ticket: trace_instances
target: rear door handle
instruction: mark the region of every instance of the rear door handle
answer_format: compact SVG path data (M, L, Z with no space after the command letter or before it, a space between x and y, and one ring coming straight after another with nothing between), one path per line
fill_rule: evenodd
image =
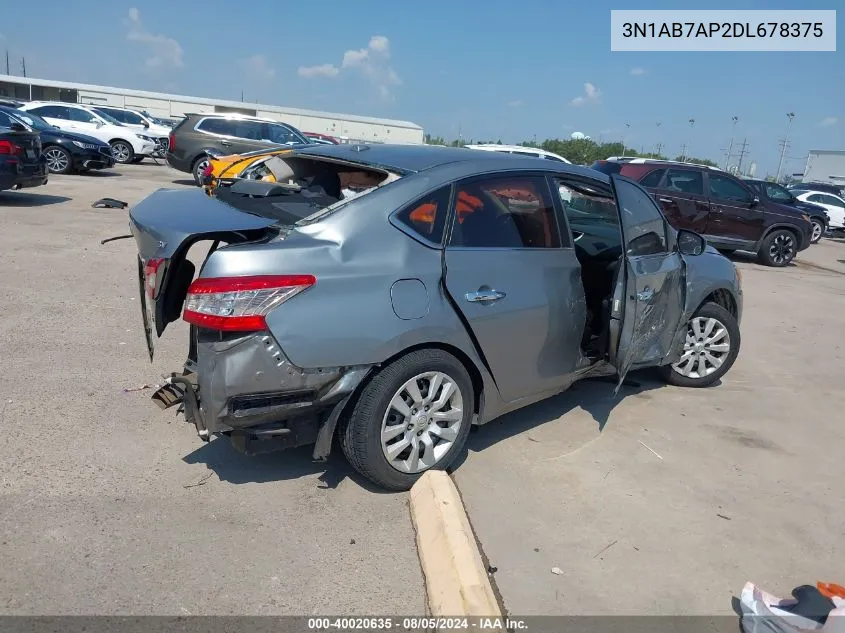
M473 292L466 293L465 296L466 300L470 302L490 302L497 301L505 297L506 293L492 289L480 290Z
M231 144L229 141L225 140L221 140L221 145L226 146L230 146Z
M660 202L669 203L673 202L671 199L662 197L658 199Z

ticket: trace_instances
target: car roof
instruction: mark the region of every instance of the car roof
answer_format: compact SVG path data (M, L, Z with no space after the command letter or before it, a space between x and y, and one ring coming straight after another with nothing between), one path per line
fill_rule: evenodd
M193 116L208 118L218 118L232 120L245 120L266 122L279 123L284 123L274 119L249 115L238 113L212 112L191 112L184 115L185 118Z
M708 169L715 171L725 171L719 168L709 165L680 161L648 158L636 157L617 157L613 156L603 160L606 162L614 162L628 164L643 164L666 165L675 165Z
M431 145L367 144L343 144L341 145L316 145L295 149L297 155L309 155L366 164L404 173L420 172L447 164L461 163L464 167L463 171L475 171L479 173L503 169L530 169L535 171L562 172L570 173L606 183L610 183L609 176L591 169L554 161L539 161L535 158L498 152L469 150L464 148Z

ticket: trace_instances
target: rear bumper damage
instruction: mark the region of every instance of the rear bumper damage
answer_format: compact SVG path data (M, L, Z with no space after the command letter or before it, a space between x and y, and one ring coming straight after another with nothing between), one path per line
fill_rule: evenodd
M212 435L228 435L236 448L250 455L316 443L314 459L325 459L329 453L334 427L348 398L370 370L372 366L336 367L308 370L297 367L287 358L269 332L250 334L225 334L197 329L194 350L181 375L175 374L151 397L162 409L182 403L186 420L195 426L201 439L208 442Z

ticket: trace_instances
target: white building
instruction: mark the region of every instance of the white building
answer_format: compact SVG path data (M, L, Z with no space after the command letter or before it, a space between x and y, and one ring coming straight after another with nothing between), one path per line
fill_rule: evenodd
M845 186L845 150L810 150L808 156L803 176L803 182L828 182L842 186Z
M278 120L289 124L304 132L326 134L345 141L411 144L420 144L424 142L423 128L411 122L308 110L271 105L176 95L127 89L6 75L0 74L0 98L15 99L23 101L46 100L124 107L145 111L154 116L166 118L180 118L186 114L198 112L234 112Z

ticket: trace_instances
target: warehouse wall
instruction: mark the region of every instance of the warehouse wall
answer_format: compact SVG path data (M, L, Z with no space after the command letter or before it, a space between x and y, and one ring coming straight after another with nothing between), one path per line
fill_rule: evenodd
M811 151L809 155L803 180L806 182L830 182L838 184L845 184L845 152L815 152Z

